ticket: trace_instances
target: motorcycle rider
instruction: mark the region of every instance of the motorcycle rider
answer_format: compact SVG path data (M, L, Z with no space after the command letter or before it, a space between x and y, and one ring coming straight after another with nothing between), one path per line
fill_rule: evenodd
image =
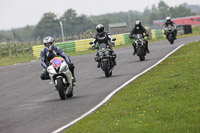
M176 25L171 19L170 17L166 17L166 20L163 26L164 30L165 29L170 25L173 27L174 27L174 36L176 40L177 31L176 26ZM165 31L164 32L165 35L167 35L166 29Z
M102 24L98 24L96 27L96 30L97 32L95 36L93 41L92 48L94 50L97 42L99 46L101 43L105 43L108 47L109 45L110 52L113 56L114 57L113 60L115 66L117 65L115 59L116 59L116 55L113 50L112 47L113 45L114 47L114 41L112 41L112 37L111 37L110 33L104 31L104 26ZM96 61L98 62L97 67L98 69L100 66L99 55L98 51L97 51L96 55L95 60ZM98 49L98 47L96 48Z
M141 25L141 21L139 20L138 19L135 23L135 26L130 33L129 38L132 38L130 39L134 38L133 35L142 34L143 38L146 36L144 35L149 36L149 34L147 30ZM148 48L148 41L145 39L144 38L145 43L146 41L145 46L147 53L151 53L150 52ZM135 42L134 41L132 45L134 49L133 55L135 55L137 51Z
M48 36L44 38L43 43L45 47L41 52L40 54L41 58L41 65L42 65L44 69L40 76L42 80L49 79L50 79L49 75L47 71L47 67L50 65L50 61L55 57L61 56L67 63L69 67L70 72L71 71L73 79L73 82L77 81L76 80L74 74L74 69L75 67L73 63L71 63L71 61L69 57L70 56L68 56L63 52L61 48L54 46L54 38L50 36Z

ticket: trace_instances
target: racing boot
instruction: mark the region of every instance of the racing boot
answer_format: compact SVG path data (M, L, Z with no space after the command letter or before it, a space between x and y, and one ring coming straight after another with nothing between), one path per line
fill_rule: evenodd
M116 66L117 65L116 60L116 56L117 56L113 51L112 55L113 59L113 65Z
M73 86L75 86L74 82L76 82L76 80L74 72L74 68L75 68L74 64L70 62L69 64L68 62L69 70L71 71L72 75L72 82Z
M137 52L137 50L135 46L134 49L133 55L135 55Z
M97 63L98 61L98 57L97 55L94 59Z
M149 49L148 48L148 41L146 41L146 52L149 53L150 53Z
M177 39L175 34L174 37L175 41Z
M133 54L134 56L137 52L136 46L134 42L132 45L134 50Z
M98 68L100 68L100 62L98 60L97 67Z
M49 75L46 69L43 69L41 75L40 76L41 80L46 80L50 79Z
M116 66L117 64L115 58L113 58L113 65Z

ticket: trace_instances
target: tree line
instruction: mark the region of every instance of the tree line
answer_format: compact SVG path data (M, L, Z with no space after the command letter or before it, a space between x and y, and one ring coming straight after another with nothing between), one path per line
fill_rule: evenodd
M70 36L76 36L84 34L94 34L95 32L95 26L99 23L103 24L104 25L106 30L108 30L108 24L110 23L125 22L129 25L130 28L133 27L136 20L141 20L142 24L147 26L151 26L153 21L153 20L164 19L169 15L173 18L178 17L182 17L186 16L197 15L197 13L192 12L188 5L186 4L182 4L178 6L173 7L169 7L164 1L160 1L157 6L153 4L151 8L147 7L145 8L143 12L141 12L130 10L127 12L109 13L107 14L94 16L78 15L74 9L68 9L59 19L56 14L51 12L45 13L37 25L33 26L28 26L16 29L12 29L7 31L1 30L0 33L0 43L3 42L11 42L15 41L22 42L28 42L33 41L42 40L45 36L50 35L56 38L61 38L61 31L60 22L62 22L63 26L64 35L65 37Z

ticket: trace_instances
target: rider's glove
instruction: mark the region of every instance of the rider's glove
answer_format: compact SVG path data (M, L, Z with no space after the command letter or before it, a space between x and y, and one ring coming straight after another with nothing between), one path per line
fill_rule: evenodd
M112 41L112 38L110 42L111 46L115 47L113 46L115 46L115 41Z
M133 35L132 37L130 33L129 36L130 37L128 38L133 39Z

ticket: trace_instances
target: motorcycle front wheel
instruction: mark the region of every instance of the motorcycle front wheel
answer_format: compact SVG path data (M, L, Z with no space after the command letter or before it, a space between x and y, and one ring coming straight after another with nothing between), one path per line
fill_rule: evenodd
M57 89L59 93L60 98L61 100L65 100L66 98L66 90L64 88L64 84L62 80L62 78L58 78L57 81Z
M103 69L105 73L105 76L108 77L110 76L110 74L108 66L108 60L104 61L103 62Z

